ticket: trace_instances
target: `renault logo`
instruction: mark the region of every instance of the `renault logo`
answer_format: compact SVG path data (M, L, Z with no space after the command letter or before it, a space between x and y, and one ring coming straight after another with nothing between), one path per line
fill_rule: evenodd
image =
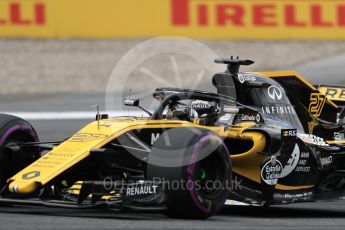
M35 171L27 173L23 175L22 174L22 179L25 180L29 180L40 176L40 172L38 171Z
M268 93L269 97L273 100L277 100L279 101L281 100L283 96L282 92L278 87L274 86L270 86L268 89Z

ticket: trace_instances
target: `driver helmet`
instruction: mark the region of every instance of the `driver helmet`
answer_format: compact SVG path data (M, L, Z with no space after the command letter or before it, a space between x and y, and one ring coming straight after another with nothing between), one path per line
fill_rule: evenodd
M192 120L194 120L198 119L200 125L211 125L216 121L217 115L217 111L216 104L215 102L211 102L199 100L195 100L191 101L190 106L189 115Z

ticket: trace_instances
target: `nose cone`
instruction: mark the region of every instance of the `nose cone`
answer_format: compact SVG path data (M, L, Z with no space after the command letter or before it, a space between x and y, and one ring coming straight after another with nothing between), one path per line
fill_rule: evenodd
M34 182L21 182L13 181L9 186L9 188L10 192L22 194L28 194L32 193L37 190L38 186L38 184L37 183L33 181Z

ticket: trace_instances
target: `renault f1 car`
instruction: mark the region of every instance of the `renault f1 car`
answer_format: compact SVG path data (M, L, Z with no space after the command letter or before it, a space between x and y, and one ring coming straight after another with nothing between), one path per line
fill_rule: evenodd
M119 210L148 210L161 211L172 217L187 218L207 218L215 214L227 204L240 203L263 206L299 202L341 199L344 195L345 183L344 88L328 86L313 86L296 72L271 72L239 73L240 66L253 64L253 60L227 59L217 59L216 63L227 64L226 72L214 74L212 81L218 93L176 88L159 88L153 92L153 96L160 104L153 113L146 111L150 117L122 117L110 118L105 114L97 114L96 120L83 128L65 141L52 143L40 142L34 129L27 121L10 115L0 114L0 205L27 205L72 208L109 208ZM124 104L141 108L138 99L128 97Z

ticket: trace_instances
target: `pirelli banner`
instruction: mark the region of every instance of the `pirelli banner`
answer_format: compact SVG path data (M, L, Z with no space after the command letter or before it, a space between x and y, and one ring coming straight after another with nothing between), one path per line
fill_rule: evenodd
M123 38L174 35L210 39L311 39L320 40L325 39L340 40L345 39L345 0L0 0L0 37L76 38Z

